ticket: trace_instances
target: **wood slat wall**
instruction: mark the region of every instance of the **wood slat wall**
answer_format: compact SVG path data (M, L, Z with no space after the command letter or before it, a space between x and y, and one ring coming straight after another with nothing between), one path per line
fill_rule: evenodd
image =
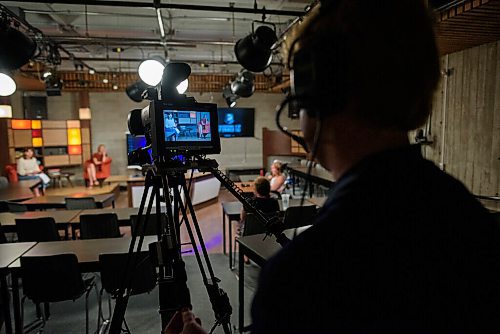
M434 144L424 147L424 155L438 165L443 162L446 171L460 180L475 194L498 196L500 192L500 41L464 50L448 55L448 69L451 71L446 85L444 76L435 97L431 119L431 131ZM488 206L500 209L500 205L490 202ZM446 55L442 60L443 70L446 65Z

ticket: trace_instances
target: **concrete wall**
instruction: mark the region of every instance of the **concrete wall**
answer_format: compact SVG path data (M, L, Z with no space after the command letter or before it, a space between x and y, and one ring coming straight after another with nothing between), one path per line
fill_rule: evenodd
M91 130L93 151L95 151L99 144L105 144L110 155L113 159L112 174L123 174L126 170L127 163L125 134L127 130L127 117L130 110L144 107L147 102L137 103L130 100L123 91L114 93L90 93L90 106L92 114ZM255 108L255 138L221 138L222 154L211 156L218 161L222 170L228 167L236 167L261 168L262 154L262 127L276 129L275 120L275 108L285 96L281 94L274 94L256 93L252 97L238 100L238 107L250 107ZM48 119L78 119L78 93L64 93L60 97L48 97ZM206 102L215 103L222 108L227 106L220 92L215 93L189 94L195 97L198 102ZM11 97L14 117L23 118L22 92L17 92ZM299 122L295 120L289 120L285 111L282 119L282 123L292 129L299 129Z

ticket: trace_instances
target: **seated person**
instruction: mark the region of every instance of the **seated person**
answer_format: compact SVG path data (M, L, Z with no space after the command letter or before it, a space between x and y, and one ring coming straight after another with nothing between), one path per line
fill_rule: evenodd
M100 144L97 150L98 152L93 154L92 158L85 163L85 168L89 177L89 183L88 187L91 188L95 185L99 185L96 175L96 171L101 169L103 163L105 163L107 159L109 159L105 146L106 145Z
M280 211L278 200L270 197L271 186L269 181L264 177L259 177L255 179L255 189L254 193L255 197L253 199L255 207L265 213L272 213ZM244 222L245 216L246 218L246 213L244 209L242 209L241 216L241 222Z
M34 152L32 148L26 148L23 153L23 157L19 158L17 161L17 171L19 180L29 180L31 179L36 180L40 180L40 187L35 187L32 189L35 195L36 196L40 196L39 188L46 188L50 181L50 178L44 173L40 169L39 164L37 160L34 156Z
M207 116L203 116L203 117L198 124L198 137L201 137L206 138L206 137L210 132L210 123L206 117Z
M167 119L166 117L164 126L165 128L165 132L166 140L171 141L176 141L177 137L180 132L180 131L177 127L177 125L171 113L167 113Z
M271 191L280 193L284 190L286 186L285 184L286 178L284 174L282 172L282 163L278 160L274 160L271 166L271 174L267 176L268 180L270 181Z

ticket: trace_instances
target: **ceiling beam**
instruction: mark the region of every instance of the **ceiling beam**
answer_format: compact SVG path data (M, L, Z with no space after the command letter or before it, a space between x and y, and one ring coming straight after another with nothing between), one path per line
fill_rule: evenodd
M224 7L222 6L196 5L173 3L161 3L157 5L159 8L172 9L189 10L202 11L223 12L238 13L275 15L280 16L303 16L306 11L279 10L256 8L247 8L231 6ZM153 2L122 1L100 0L47 0L43 1L37 0L23 0L23 3L45 3L56 4L79 5L101 6L120 7L143 8L155 8Z
M66 36L48 35L46 36L56 43L61 44L95 45L115 45L146 46L159 47L163 46L162 41L158 39L130 38L104 37L94 37L72 36ZM234 46L235 42L219 41L177 40L167 40L166 43L170 46L188 46L205 45L228 46Z

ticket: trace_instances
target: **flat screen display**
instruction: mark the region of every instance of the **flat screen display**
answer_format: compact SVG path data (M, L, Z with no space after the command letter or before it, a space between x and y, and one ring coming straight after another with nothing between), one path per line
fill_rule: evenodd
M145 136L134 136L130 134L127 133L126 137L127 143L127 156L129 157L129 154L133 151L146 146L146 140ZM133 165L129 158L128 161L128 166Z
M218 125L220 137L254 137L254 120L255 108L218 108L218 117L219 123Z
M180 141L183 142L211 142L212 136L210 125L210 112L205 111L171 110L167 109L163 110L164 126L164 138L166 142Z

